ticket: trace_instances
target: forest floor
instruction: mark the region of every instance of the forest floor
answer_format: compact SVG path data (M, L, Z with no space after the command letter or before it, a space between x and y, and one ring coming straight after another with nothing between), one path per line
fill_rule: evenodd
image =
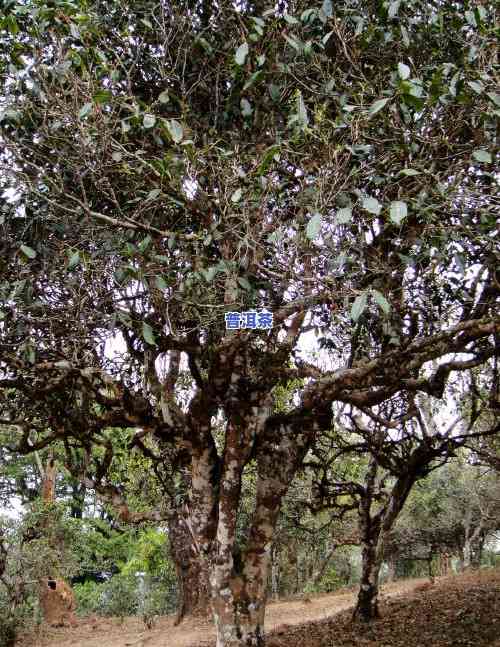
M270 602L266 614L267 647L403 647L480 647L485 646L500 647L500 568L457 576L436 578L434 586L428 587L425 580L400 580L382 587L381 602L381 618L369 626L350 622L356 593L352 591L315 595L308 598ZM214 632L211 623L186 620L175 628L173 616L158 618L151 629L146 628L141 618L81 618L76 628L45 629L37 635L26 635L15 645L22 647L214 647Z

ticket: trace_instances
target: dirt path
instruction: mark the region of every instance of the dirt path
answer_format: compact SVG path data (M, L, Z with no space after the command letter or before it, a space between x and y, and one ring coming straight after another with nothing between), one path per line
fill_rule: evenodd
M122 622L117 618L86 618L79 621L78 627L71 629L58 629L46 630L39 637L27 636L17 643L18 647L197 647L200 643L215 638L213 626L209 623L186 621L175 628L173 616L166 616L158 619L151 630L146 629L142 620L136 617L126 618ZM267 608L265 627L268 632L280 626L284 629L288 626L324 619L353 606L356 596L354 592L312 596L312 598L270 603ZM382 599L402 595L412 591L426 580L413 579L395 582L382 587Z

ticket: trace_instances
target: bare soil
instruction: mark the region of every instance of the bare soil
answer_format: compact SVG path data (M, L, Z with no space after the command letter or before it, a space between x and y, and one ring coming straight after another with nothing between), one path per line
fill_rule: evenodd
M395 582L382 587L381 618L370 625L351 622L352 608L356 595L356 591L340 592L295 600L288 600L270 603L266 613L267 647L355 647L436 647L483 646L500 647L500 569L443 578L437 578L433 586L427 588L425 580L407 580ZM19 647L148 647L213 647L214 633L211 623L188 619L175 628L173 615L156 619L151 629L147 628L141 618L81 618L76 628L42 629L38 635L26 635L15 644Z

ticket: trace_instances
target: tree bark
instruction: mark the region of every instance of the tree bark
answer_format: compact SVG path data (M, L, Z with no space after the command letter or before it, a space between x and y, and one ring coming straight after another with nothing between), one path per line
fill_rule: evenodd
M363 542L362 557L362 571L358 596L357 605L354 613L354 617L359 617L362 621L367 622L379 617L378 600L378 587L380 567L381 563L377 559L379 534Z
M332 543L332 544L327 550L318 568L314 574L312 578L314 586L318 586L324 576L334 554L337 547L336 543Z
M41 495L42 502L46 505L52 505L55 501L55 484L57 472L57 467L54 459L50 457L47 462L42 476Z
M481 558L484 541L484 533L482 520L481 518L474 528L471 511L469 511L465 520L465 536L463 550L464 559L463 564L464 569L468 568L472 568L476 569L480 567Z
M227 419L224 450L220 457L210 429L211 414L201 390L191 401L190 409L196 426L196 434L191 435L191 481L189 521L197 559L206 567L209 575L211 605L216 629L216 647L264 647L264 618L267 599L267 585L273 539L281 502L319 427L317 417L271 415L272 399L268 391L255 392L242 399L238 389L245 391L244 368L244 358L236 356L230 376L230 394L224 407ZM246 464L256 459L257 477L254 509L246 538L237 535L237 515L241 500L242 480ZM321 420L326 429L331 425L331 407Z
M184 515L182 510L176 510L169 521L169 529L170 551L176 569L178 588L177 616L174 624L179 624L185 616L198 616L205 617L210 614L210 600L208 571L204 562L198 558L190 530L189 519Z
M428 454L423 450L417 448L408 462L407 471L398 477L383 507L376 514L372 514L371 507L375 499L377 471L378 467L376 459L372 457L368 467L363 495L360 501L358 510L360 531L362 543L362 572L357 604L353 616L367 622L379 617L378 600L378 592L379 574L383 559L385 539L392 528L418 476L421 466L428 461Z
M303 425L298 429L289 425L281 425L279 420L274 428L267 428L257 452L257 476L255 504L248 535L241 554L236 549L236 515L239 504L242 469L249 458L248 447L253 444L247 441L251 423L247 418L247 428L243 429L235 424L233 429L229 428L226 437L226 454L219 496L217 532L209 557L212 606L217 636L216 647L264 647L264 620L267 597L267 584L274 533L282 499L309 446L310 430ZM254 437L258 436L257 427L259 421L254 418L255 432ZM246 442L240 445L247 434Z
M379 616L378 603L378 580L381 562L377 557L380 552L379 545L381 530L381 521L380 514L372 517L371 510L374 494L377 471L377 465L376 460L372 458L368 466L365 484L364 492L359 503L359 525L362 547L362 570L357 603L352 618L359 618L366 623Z
M387 581L392 583L395 579L396 571L396 563L394 559L390 557L387 562L387 566L388 570L387 575Z
M271 575L271 594L274 600L279 598L280 582L280 552L276 546L272 552Z

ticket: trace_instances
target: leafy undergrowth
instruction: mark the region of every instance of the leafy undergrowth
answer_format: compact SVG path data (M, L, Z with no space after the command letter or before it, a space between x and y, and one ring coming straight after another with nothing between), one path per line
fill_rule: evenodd
M404 597L387 600L381 604L381 618L369 625L351 622L351 612L342 612L331 619L291 626L281 626L270 634L265 647L289 647L294 644L303 647L351 647L356 646L391 647L454 647L463 646L478 647L494 644L500 637L500 569L441 580L427 590L417 591Z

